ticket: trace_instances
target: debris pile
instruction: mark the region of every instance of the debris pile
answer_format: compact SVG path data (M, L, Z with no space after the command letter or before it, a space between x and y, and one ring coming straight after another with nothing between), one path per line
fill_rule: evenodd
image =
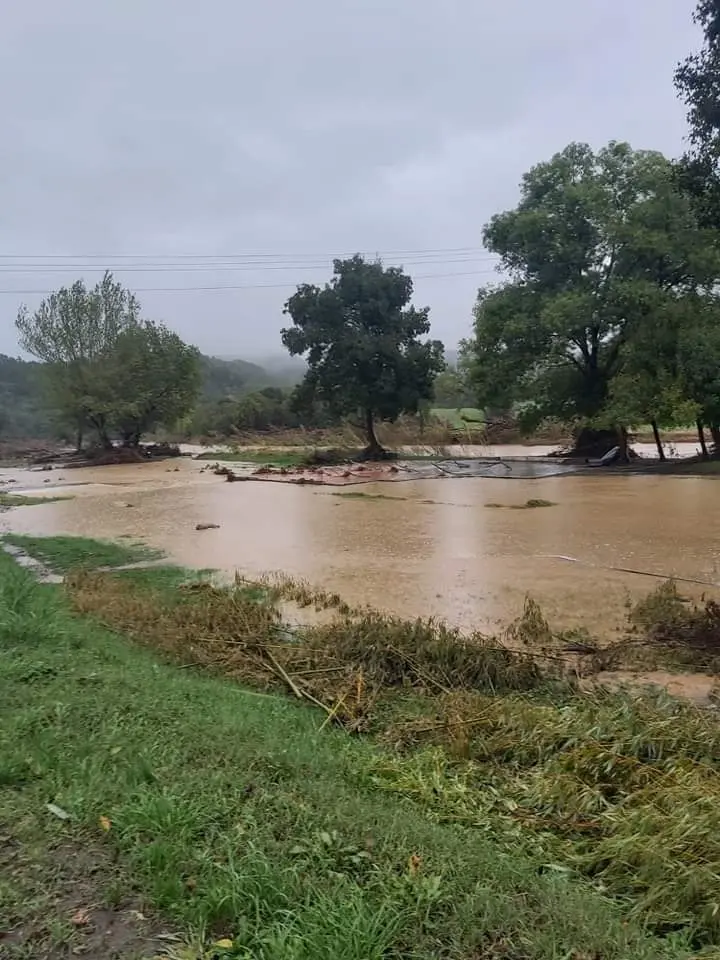
M530 653L511 650L495 639L478 634L467 637L443 623L422 619L408 621L369 610L351 610L335 597L310 593L300 585L283 586L278 582L251 584L238 580L232 588L219 588L208 582L192 583L182 590L172 592L143 588L107 574L78 571L66 577L66 588L75 608L162 650L185 665L208 666L245 683L265 689L280 686L320 707L333 721L354 730L366 729L374 721L373 712L391 691L412 690L429 692L530 690L547 682L547 676ZM335 608L335 618L328 624L289 629L282 621L275 602L281 598Z

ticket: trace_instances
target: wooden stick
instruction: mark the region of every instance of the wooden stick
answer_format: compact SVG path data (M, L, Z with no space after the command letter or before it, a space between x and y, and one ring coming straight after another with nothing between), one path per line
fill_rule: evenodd
M308 691L298 686L287 673L270 652L266 650L266 655L270 661L278 675L285 681L293 693L300 699L306 699L323 709L328 713L332 712L330 708L315 697Z
M414 662L410 657L398 649L393 647L387 648L406 661L406 662L414 671L418 677L435 686L444 693L449 695L451 690L430 676L425 674Z
M299 671L295 671L294 676L298 677L301 676L306 676L324 674L341 671L346 669L346 665L338 665L338 666L316 669L312 669Z
M486 715L481 715L470 719L453 721L451 720L445 720L429 726L415 729L412 733L422 733L431 732L446 727L450 728L469 725L480 722L488 718Z
M340 708L345 702L345 696L339 698L321 725L318 732L322 732L322 731L336 716Z
M291 690L299 699L303 699L303 693L269 650L265 650L265 654L270 661L276 671L287 684Z
M720 587L720 583L703 579L683 577L664 574L624 567L600 564L596 564L573 557L561 555L541 555L539 559L552 559L578 563L584 566L600 569L646 576L658 579L716 587Z

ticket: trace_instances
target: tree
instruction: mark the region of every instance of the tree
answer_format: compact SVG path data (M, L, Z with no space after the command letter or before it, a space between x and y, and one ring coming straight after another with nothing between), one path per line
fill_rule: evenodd
M635 324L621 346L619 372L610 383L604 417L606 421L636 426L649 423L652 428L659 458L666 459L660 433L661 428L690 423L698 417L698 407L688 396L684 381L679 348L679 339L683 330L693 323L695 311L701 308L701 298L689 296L668 303L654 315L652 323Z
M109 367L103 381L108 390L107 406L110 410L110 422L119 433L124 446L138 446L143 435L159 426L172 426L192 409L199 394L201 383L200 353L195 347L185 344L179 336L161 324L148 321L140 321L120 334L106 359Z
M474 406L474 392L465 381L462 371L448 366L437 377L434 384L434 399L436 407L455 409Z
M113 448L113 435L119 434L124 445L137 446L143 433L159 425L170 425L186 413L195 401L200 385L199 353L162 325L141 319L139 305L134 296L106 273L102 281L89 291L81 280L51 295L32 315L24 306L18 314L17 325L22 346L42 362L47 397L52 407L77 426L80 447L83 429L88 426L94 429L102 447Z
M699 0L693 18L702 31L704 40L702 50L689 56L675 71L676 88L688 111L689 133L689 149L678 165L679 182L694 200L696 211L702 222L720 230L720 0Z
M703 446L703 425L709 426L716 454L720 454L720 298L714 295L707 295L697 306L688 322L680 329L678 337L678 363L684 394L693 405L701 441Z
M708 290L719 273L715 246L697 224L688 200L678 189L671 164L660 153L632 150L627 144L613 143L595 154L588 145L572 144L548 162L537 165L523 178L518 208L495 216L485 228L484 239L488 249L497 254L511 279L499 288L480 290L475 309L474 337L463 348L481 407L514 405L528 428L546 417L588 422L609 414L608 398L611 381L620 373L624 358L623 347L635 329L650 330L658 317L670 304L700 289Z
M87 424L95 428L102 446L113 446L109 435L108 408L98 397L107 394L107 385L102 381L107 369L106 360L121 333L138 323L139 304L133 295L106 273L102 281L91 290L87 289L83 281L78 281L69 288L62 288L42 302L38 310L31 314L25 306L21 307L16 321L21 347L47 365L44 370L47 394L52 406L77 426L79 437Z
M678 164L678 182L692 199L697 216L703 224L720 231L720 0L699 0L693 19L703 32L703 46L699 52L691 55L677 68L675 75L676 87L688 110L689 134L689 149ZM699 390L703 391L702 405L704 409L699 418L698 425L703 447L702 424L709 423L716 453L720 453L720 407L716 375L712 372L720 365L720 338L715 330L717 324L705 322L694 338L684 337L683 352L687 364L692 356L692 370L687 369L689 388L697 399ZM710 390L709 410L705 390Z
M285 305L285 312L292 318L293 326L282 330L282 341L292 355L307 355L308 369L298 395L306 400L326 403L331 412L341 415L361 413L367 435L366 457L376 457L384 454L375 434L375 420L394 421L402 413L416 413L422 400L431 399L434 378L443 368L443 345L438 341L425 340L430 328L429 309L410 306L413 289L412 279L397 267L386 268L379 262L367 262L358 255L350 259L334 261L334 277L323 289L313 285L303 284Z

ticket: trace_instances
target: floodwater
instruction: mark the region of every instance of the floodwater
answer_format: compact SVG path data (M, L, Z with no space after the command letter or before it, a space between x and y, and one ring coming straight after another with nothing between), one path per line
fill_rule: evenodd
M162 549L177 564L249 575L280 570L342 595L351 604L365 603L404 616L435 615L465 628L493 629L520 614L527 594L539 600L550 622L559 629L585 625L593 634L611 639L624 621L626 599L647 593L660 581L650 576L605 569L614 565L654 574L720 582L720 517L717 480L711 477L637 476L596 473L535 479L439 479L363 485L361 498L331 488L262 482L228 483L206 470L203 463L184 458L180 461L45 472L2 469L0 479L17 481L6 490L66 494L74 499L38 506L14 508L0 515L0 529L33 534L70 534L101 538L136 537ZM553 501L553 506L531 509L509 509L532 498ZM697 597L705 587L682 584L683 590ZM196 532L197 523L218 523L220 528Z

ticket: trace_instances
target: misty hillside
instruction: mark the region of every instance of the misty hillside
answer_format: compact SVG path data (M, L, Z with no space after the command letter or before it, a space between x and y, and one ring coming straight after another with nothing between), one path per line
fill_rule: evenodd
M42 394L42 363L0 355L0 439L47 439L56 436L57 426ZM202 371L202 388L200 401L216 401L231 397L235 398L247 393L270 386L284 387L293 385L301 379L304 366L289 370L280 363L272 370L240 358L222 359L203 355L201 359Z
M289 386L294 385L302 379L306 369L306 361L300 357L293 357L287 354L276 353L265 356L253 358L252 364L236 356L223 356L216 358L227 363L241 362L261 369L266 377L270 378L271 385L282 385Z
M212 357L203 355L201 360L203 375L203 395L208 398L216 398L233 395L264 386L273 385L273 378L264 368L256 364L237 358L231 359Z

